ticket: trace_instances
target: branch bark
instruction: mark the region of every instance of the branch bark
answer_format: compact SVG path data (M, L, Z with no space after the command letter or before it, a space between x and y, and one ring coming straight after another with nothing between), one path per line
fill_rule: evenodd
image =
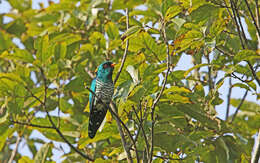
M248 92L248 90L246 90L246 91L238 106L233 116L232 115L232 119L230 123L232 123L234 120L237 114L244 102Z
M121 139L122 144L124 149L126 153L128 163L133 163L133 160L131 155L130 148L127 144L127 143L122 127L119 120L116 119L116 121L118 129ZM115 107L114 109L112 102L110 105L113 111L116 112Z
M167 69L162 86L162 87L159 93L154 101L152 106L151 109L151 117L152 121L151 134L151 139L150 152L150 156L148 160L148 162L152 163L153 154L154 138L154 127L155 123L154 114L155 108L161 97L165 88L170 70L169 59L170 61L170 53L168 41L166 35L165 23L163 19L162 21L162 27L161 32L163 39L164 42L167 48L166 61L167 59Z
M247 43L247 39L245 37L245 33L243 29L242 23L241 22L240 17L235 4L233 0L230 0L232 12L233 13L233 17L232 15L228 9L229 8L226 8L229 13L229 14L234 21L238 32L241 44L242 45L242 49L246 49L244 42L243 41L243 37L247 46L248 46ZM260 87L260 80L256 74L256 73L254 69L252 64L248 61L247 60L247 64L248 64L252 74L254 78ZM225 5L227 6L226 2L225 1L225 0L224 1ZM240 28L241 28L243 33L241 33ZM238 24L237 18L240 22Z
M260 30L257 24L257 21L255 19L252 11L247 0L244 0L245 2L251 17L255 26L257 32L260 37ZM256 2L256 8L258 4Z
M128 146L126 140L121 124L123 125L127 132L129 137L133 143L133 146L134 144L136 151L135 149L136 154L137 162L139 162L138 152L137 151L136 144L129 130L128 129L119 117L118 118L116 106L115 104L111 102L110 105L110 107L108 107L111 113L115 118L119 132L121 138L122 144L127 156L127 161L130 163L134 162L133 161L130 150L130 146ZM123 56L120 67L118 71L114 80L114 86L118 80L124 66L127 56L129 44L129 40L127 38L126 43L126 45ZM128 8L126 8L126 32L129 28L129 17ZM91 91L90 88L89 90Z
M146 134L144 130L143 124L141 120L138 116L137 112L134 106L132 106L132 110L133 109L136 116L139 124L139 128L141 128L142 133L144 137L146 146L147 156L149 156L149 144Z
M251 163L258 163L260 156L260 130L259 128L258 135L256 141L255 149L253 153Z
M44 100L42 102L43 107L47 115L47 117L52 126L63 140L70 146L73 150L84 158L90 161L94 161L95 160L91 158L87 155L82 152L71 144L62 133L58 127L57 129L57 127L53 121L46 107L47 95L47 91L48 89L46 75L45 77L44 71L41 67L40 70L40 71L43 78L44 90Z
M8 163L12 163L14 159L18 149L19 144L21 140L21 138L18 134L16 141L15 147L13 151L12 152L11 156L8 162Z
M230 76L229 81L229 89L227 97L228 102L227 100L227 106L225 118L226 122L228 119L230 107L230 102L232 90L232 79Z
M38 125L30 123L22 122L18 121L10 120L11 123L15 123L16 124L28 126L40 128L51 129L56 129L52 127L54 126L48 126Z

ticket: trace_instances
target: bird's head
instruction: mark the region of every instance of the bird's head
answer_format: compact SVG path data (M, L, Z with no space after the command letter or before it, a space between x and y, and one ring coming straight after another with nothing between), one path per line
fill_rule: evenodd
M111 82L112 80L112 75L114 68L115 63L114 65L113 63L109 61L106 61L104 62L100 65L99 66L97 72L97 78L104 82Z

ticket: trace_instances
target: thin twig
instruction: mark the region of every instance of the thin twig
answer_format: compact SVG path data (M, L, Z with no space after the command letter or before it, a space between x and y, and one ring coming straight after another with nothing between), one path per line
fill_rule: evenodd
M233 1L234 9L235 11L237 16L236 16L238 20L239 25L241 29L243 38L244 38L245 43L247 46L248 48L248 41L245 34L245 31L242 24L241 18L239 14L239 12L236 5L235 5Z
M60 108L61 108L61 105L60 105L60 91L58 90L58 106L60 106L58 107L58 124L57 124L58 128L60 128ZM58 88L59 89L59 88Z
M117 73L115 78L114 80L114 84L116 83L119 77L124 66L128 51L129 43L129 39L126 40L126 45L123 56L120 67L118 73ZM128 8L126 8L126 30L128 30L129 26L129 19Z
M215 46L215 50L216 48L219 52L224 54L225 55L230 56L228 57L232 57L235 56L229 53L224 51L217 46Z
M232 79L230 76L229 81L229 89L227 97L227 103L226 114L225 119L227 122L228 119L230 107L230 103L232 90Z
M251 9L249 5L247 0L244 0L249 11L249 12L254 24L258 34L260 37L260 30L255 19ZM256 5L257 7L257 4Z
M127 144L125 136L121 125L119 120L116 119L116 121L119 132L121 139L122 144L124 149L126 153L128 163L133 163L133 162L129 146ZM116 112L116 109L113 109L114 112ZM112 109L113 107L114 108L111 103Z
M11 156L8 162L8 163L12 163L14 159L18 149L19 144L21 140L21 138L18 134L16 141L15 147L12 152Z
M231 76L236 79L240 80L242 82L247 82L245 83L252 81L253 79L252 80L244 79L246 80L242 79L243 77L242 78L238 77L235 73L231 73Z
M48 87L47 85L47 81L46 77L42 68L40 68L40 71L43 78L44 88L44 96L43 107L47 115L47 117L52 126L63 140L76 152L84 158L90 161L95 161L87 155L82 152L72 145L65 137L59 129L60 128L57 128L50 115L46 107L47 95L47 91Z
M212 71L211 66L208 66L208 80L209 84L208 82L209 86L209 91L211 91L214 87L214 85L212 79ZM209 52L206 56L208 64L210 65L210 63Z
M233 17L232 15L229 11L228 9L228 11L231 17L234 21L237 29L241 44L243 49L245 49L245 47L241 34L240 28L238 23L236 14L235 9L235 8L234 4L232 0L230 0L232 12L233 13ZM225 0L224 1L226 4Z
M259 11L258 0L255 0L256 10L256 20L259 27L260 27L260 15ZM258 32L258 34L260 38L260 34Z
M139 123L139 129L140 127L143 134L143 138L144 136L146 146L147 156L149 156L149 151L148 153L149 149L149 144L145 131L141 120L140 119L134 106L132 106L132 110L133 109Z
M238 12L236 15L236 7L233 1L234 0L230 0L232 10L234 17L231 16L233 15L229 15L233 18L231 19L234 19L235 23L239 36L241 44L243 49L246 49L245 44L244 46L243 40L241 34L240 27L241 24L241 29L243 29L241 21L239 26L239 24L237 20L237 18L240 19L239 16L238 14L237 16ZM254 78L257 82L260 87L260 80L256 74L256 73L252 65L248 60L247 62L248 64L252 74ZM242 34L245 37L245 35L244 30ZM228 9L227 9L229 13L230 14L231 14ZM247 41L246 38L245 39L245 41ZM224 1L226 4L225 0Z
M181 158L176 158L166 157L155 155L152 156L165 160L180 160L180 161L185 159Z
M29 126L39 128L52 129L56 129L52 126L46 126L40 125L29 123L23 122L12 120L9 121L12 123L13 123L21 125Z
M233 116L232 117L231 122L230 122L231 124L234 120L238 112L243 104L248 93L248 91L247 89L241 100Z
M111 113L112 114L114 115L117 125L121 139L123 146L124 149L126 153L127 157L127 161L129 162L133 162L132 157L130 151L130 147L128 147L126 140L121 124L123 125L123 126L126 130L128 134L128 135L136 149L137 151L136 144L130 132L123 122L122 121L118 116L116 112L117 112L116 109L117 111L115 104L111 102L110 107L108 107ZM117 73L113 83L116 84L117 80L118 80L124 66L126 59L128 51L129 43L129 39L126 40L126 45L123 56L119 70ZM129 28L129 17L128 8L126 8L126 32ZM136 150L137 163L138 161L139 163L138 153ZM91 91L90 88L89 90Z
M251 163L258 163L260 158L260 129L259 129L257 138L255 144L256 144L255 147L252 157Z
M150 151L150 155L149 159L148 159L150 163L152 162L153 153L154 143L154 127L155 123L154 114L155 108L161 97L165 88L167 82L168 76L170 69L169 60L170 62L170 53L168 41L166 35L165 27L165 23L163 19L162 22L162 31L161 29L163 39L165 44L167 48L167 57L166 55L167 63L167 69L162 86L162 87L159 93L154 101L152 106L151 109L151 118L152 122L151 131L151 142Z
M254 80L255 78L257 82L260 87L260 80L257 75L255 70L254 69L252 65L248 60L247 62L250 68L252 74L254 78Z
M30 93L33 98L35 98L42 106L44 104L42 100L39 99L41 98L39 98L33 94L33 92L26 86L25 85L25 89Z

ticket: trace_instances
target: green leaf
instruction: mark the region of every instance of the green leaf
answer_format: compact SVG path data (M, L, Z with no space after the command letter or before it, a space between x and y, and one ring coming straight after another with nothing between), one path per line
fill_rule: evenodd
M127 66L126 70L130 75L131 76L134 83L137 84L139 83L138 73L138 69L137 71L132 65L128 65L130 66Z
M56 60L60 59L64 59L66 56L67 50L67 46L66 42L58 42L55 47L55 51L54 52L55 58Z
M144 0L130 0L126 1L118 0L114 0L112 6L112 10L116 10L121 9L129 8L129 9L142 4L143 2L144 4Z
M66 43L66 45L70 45L81 40L81 36L77 34L67 33L62 33L55 36L55 37L50 40L50 43L54 44L57 43L61 43L61 45L64 41ZM64 47L65 45L65 44L63 45Z
M170 93L171 92L178 92L179 93L183 92L187 93L191 93L192 92L188 89L184 87L173 86L169 87L171 88L165 89L163 93L166 94Z
M20 37L25 31L26 33L26 27L23 21L25 20L20 19L16 19L16 20L11 22L6 25L6 27L5 27L8 33L16 35L18 37Z
M59 70L58 69L58 65L56 64L51 64L53 65L49 65L47 71L47 77L51 79L56 78L58 74Z
M15 131L15 129L13 128L9 128L9 125L11 124L6 123L2 123L0 126L0 133L1 137L0 142L0 150L1 152L3 148L7 142L6 141L8 137L12 136Z
M14 53L9 53L6 51L3 53L2 54L0 57L3 58L7 58L13 60L17 60L29 63L33 63L34 61L34 59L31 53L30 53L26 50L18 49L18 48L14 50Z
M218 17L217 16L219 8L216 7L210 4L205 4L204 6L202 2L201 4L198 5L202 5L196 9L192 11L191 15L191 19L192 21L197 23L201 21L206 21L210 20L210 18ZM206 13L208 14L205 14Z
M178 110L185 113L186 114L197 120L206 126L213 129L219 129L219 122L208 117L208 116L205 111L201 110L197 104L180 104L182 105L177 105Z
M85 90L84 85L83 79L79 77L77 78L76 78L72 80L66 85L64 89L67 90L73 91L76 92L80 92Z
M179 31L183 25L186 21L185 19L179 18L174 18L172 19L171 19L173 26L176 31Z
M12 43L11 39L9 37L5 32L4 34L1 30L0 32L0 53L5 50L7 50L10 46L11 48Z
M6 107L7 107L8 101L8 100L6 97L5 100L4 105L3 103L0 109L0 124L1 124L7 121L7 119L9 115L9 114Z
M128 38L132 35L140 31L141 27L139 26L133 26L129 28L126 32L121 35L121 39L124 40L127 38Z
M249 102L251 101L244 100L244 101L241 107L240 106L240 110L245 111L253 112L256 113L260 113L260 105L254 102ZM232 106L237 108L241 101L241 99L236 99L232 98L230 101L230 103Z
M36 40L35 45L34 45L37 50L36 56L39 61L44 64L47 63L48 60L51 55L55 53L52 53L52 49L54 49L50 47L49 38L49 37L50 36L46 35L42 37L41 37Z
M211 67L215 66L216 67L220 67L217 65L208 64L204 63L205 64L200 64L196 65L189 69L185 72L184 76L187 77L187 76L192 70L200 68L206 66L211 66Z
M51 143L47 143L43 145L42 146L35 156L34 159L35 163L44 163L47 158L48 157L50 156L52 144Z
M10 3L12 7L18 9L20 11L24 11L30 8L32 4L32 1L30 0L9 0L8 2Z
M242 83L236 83L231 86L233 87L238 87L243 88L247 90L250 90L250 88L246 85Z
M182 8L180 6L176 5L172 6L167 10L165 17L165 20L168 21L172 18L178 15L182 10Z
M98 32L93 32L90 37L89 39L92 44L95 44L100 46L100 47L105 49L106 47L106 41L102 33Z
M257 87L255 83L253 82L255 81L251 81L247 83L248 85L256 91L257 89Z
M68 101L63 98L61 98L60 101L60 108L62 112L67 113L71 112L72 106Z
M18 161L18 163L35 163L35 160L31 160L28 156L22 156Z
M112 22L110 22L105 25L105 30L107 33L109 38L112 40L119 38L119 30L116 25Z
M239 62L247 60L248 61L256 59L259 59L260 57L260 56L256 54L256 52L252 50L246 50L248 49L239 51L239 53L235 55L234 60L235 63L239 63Z

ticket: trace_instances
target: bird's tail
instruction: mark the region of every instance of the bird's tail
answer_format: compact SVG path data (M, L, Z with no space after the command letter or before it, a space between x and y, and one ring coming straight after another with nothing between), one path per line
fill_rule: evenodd
M88 130L88 134L90 138L94 138L96 134L97 131L101 125L106 115L107 109L103 109L99 110L92 110L94 111L90 113L89 124Z

